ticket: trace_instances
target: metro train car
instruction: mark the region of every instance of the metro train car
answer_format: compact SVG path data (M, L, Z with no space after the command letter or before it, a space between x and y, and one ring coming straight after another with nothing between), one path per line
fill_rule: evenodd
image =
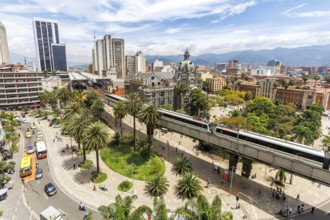
M272 148L272 149L294 155L311 160L316 162L321 163L324 169L329 169L330 157L328 152L324 152L317 150L305 145L299 144L293 142L287 141L281 139L263 135L256 133L248 131L240 130L236 130L226 127L222 125L217 125L214 133L218 136L225 135L240 139L240 140L244 140L248 142L254 143L264 147Z

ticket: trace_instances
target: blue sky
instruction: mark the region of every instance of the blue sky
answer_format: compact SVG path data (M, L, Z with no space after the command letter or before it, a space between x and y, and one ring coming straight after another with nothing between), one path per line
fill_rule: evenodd
M93 44L93 33L96 32L96 38L101 38L106 34L125 39L126 54L131 55L140 50L146 55L173 55L182 54L186 47L190 49L191 56L205 53L223 53L228 51L269 49L279 47L295 47L319 44L330 44L330 1L326 0L192 0L55 0L0 0L0 20L6 27L10 51L19 54L29 57L35 57L35 49L33 37L32 17L43 17L59 21L60 38L67 46L67 55L69 64L90 63Z

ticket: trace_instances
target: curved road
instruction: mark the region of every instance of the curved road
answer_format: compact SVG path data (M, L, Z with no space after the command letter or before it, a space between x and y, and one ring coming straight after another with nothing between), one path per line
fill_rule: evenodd
M33 211L39 215L39 213L51 205L66 214L64 219L83 219L85 214L83 211L78 210L79 203L71 198L62 191L56 184L51 174L47 158L41 160L37 160L39 167L43 169L43 177L39 180L35 180L28 182L25 192L26 201ZM23 123L22 126L22 131L24 135L24 150L29 145L34 146L34 142L36 139L37 129L34 129L35 134L30 138L25 138L25 133L27 129L30 125L30 123ZM57 190L57 194L53 196L49 197L44 191L44 186L50 182L54 184ZM95 219L101 219L100 214L93 211L93 217ZM87 209L87 211L92 211L92 210Z

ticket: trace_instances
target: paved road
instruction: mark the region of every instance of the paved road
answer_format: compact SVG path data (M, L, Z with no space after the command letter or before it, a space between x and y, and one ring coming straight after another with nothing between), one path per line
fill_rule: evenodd
M314 213L311 213L310 210L292 219L301 220L308 220L312 219L323 220L329 220L330 218L330 202L327 202L323 204L322 205L315 209ZM296 206L295 208L297 208Z
M51 205L65 213L66 215L64 219L83 219L85 212L78 210L79 203L74 200L68 196L58 187L57 187L55 182L51 174L47 158L36 161L39 163L39 167L43 169L43 177L39 180L30 181L27 188L25 191L26 200L29 205L35 213L39 213ZM44 186L49 182L53 183L57 189L57 194L51 197L47 196L44 190ZM24 146L33 145L37 135L33 135L31 138L25 138ZM23 124L22 128L24 134L29 124ZM93 213L94 219L100 219L100 215L97 213ZM38 130L36 128L34 133L37 134Z

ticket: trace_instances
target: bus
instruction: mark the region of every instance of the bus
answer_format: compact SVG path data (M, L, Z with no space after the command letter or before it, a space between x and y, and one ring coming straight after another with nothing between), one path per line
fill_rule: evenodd
M45 143L41 141L40 141L36 143L36 155L38 159L42 159L46 157L47 157L47 151Z
M27 176L31 175L32 167L32 158L30 156L26 156L21 159L20 174L20 176L21 178Z

